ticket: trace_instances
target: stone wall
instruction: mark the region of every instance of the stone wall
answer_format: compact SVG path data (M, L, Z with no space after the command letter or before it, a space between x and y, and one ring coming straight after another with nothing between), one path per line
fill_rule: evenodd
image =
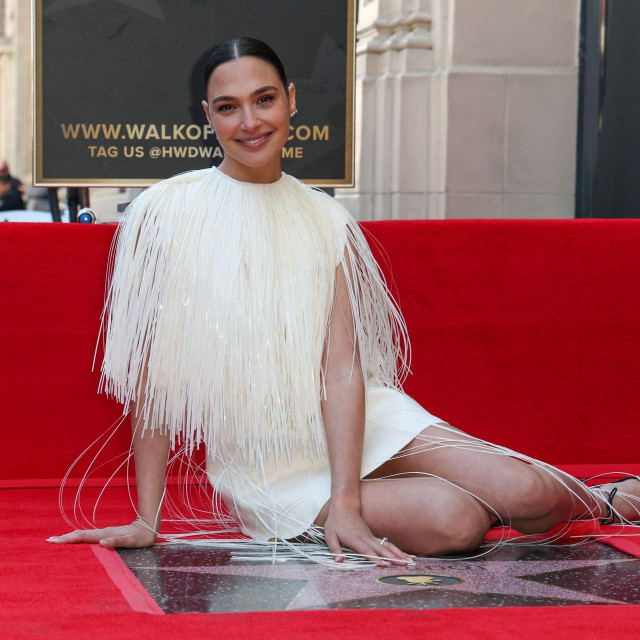
M32 83L31 60L31 25L30 2L23 0L0 0L4 6L3 30L0 34L0 158L8 160L12 173L26 183L30 182L32 171Z
M360 0L358 30L356 111L356 188L337 190L337 196L359 219L408 218L569 218L574 216L578 79L579 0L364 0Z

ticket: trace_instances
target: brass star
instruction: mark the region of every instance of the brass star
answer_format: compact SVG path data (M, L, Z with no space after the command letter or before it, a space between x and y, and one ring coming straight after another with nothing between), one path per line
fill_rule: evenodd
M414 585L426 586L434 584L439 584L443 581L437 577L426 575L418 575L414 576L398 576L397 580L403 581L409 584Z

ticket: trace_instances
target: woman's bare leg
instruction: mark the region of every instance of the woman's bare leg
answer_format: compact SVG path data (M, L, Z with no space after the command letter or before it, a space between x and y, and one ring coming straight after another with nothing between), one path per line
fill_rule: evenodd
M493 520L479 502L460 489L440 479L417 477L361 481L360 493L362 516L374 535L387 538L404 552L419 555L439 555L473 550L479 547ZM328 515L328 502L320 512L315 524L322 527Z
M473 494L489 513L496 515L505 523L524 533L542 533L567 520L589 517L605 517L607 510L603 501L595 496L580 482L563 475L561 481L554 477L551 465L545 470L500 453L493 453L473 438L461 432L433 426L428 428L401 451L399 455L386 462L368 477L375 478L429 474L448 480ZM614 499L614 506L626 517L637 520L639 511L630 503ZM640 493L640 483L631 480L624 490ZM455 446L446 446L446 440L455 440Z

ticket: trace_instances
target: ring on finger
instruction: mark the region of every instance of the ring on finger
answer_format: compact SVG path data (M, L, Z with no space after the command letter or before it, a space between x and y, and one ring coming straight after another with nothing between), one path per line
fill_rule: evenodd
M387 537L383 537L380 541L380 545L383 546L388 540L388 538Z

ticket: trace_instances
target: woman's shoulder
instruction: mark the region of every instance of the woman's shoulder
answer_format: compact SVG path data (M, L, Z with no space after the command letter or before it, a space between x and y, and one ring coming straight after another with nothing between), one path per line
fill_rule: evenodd
M348 230L357 227L357 223L351 214L335 197L315 185L308 185L297 179L291 177L297 183L297 187L306 197L298 199L307 203L308 209L305 213L314 212L316 221L321 225L330 230L339 256L342 256L347 239L353 233Z
M205 180L210 179L215 172L210 168L193 170L180 173L155 183L148 188L145 193L151 192L164 191L171 189L178 189L182 187L199 183Z
M122 225L135 227L145 224L154 224L169 220L177 216L183 215L185 205L193 200L189 194L198 191L196 187L211 174L211 169L204 169L181 173L155 183L147 188L131 202L127 208L121 221Z
M332 195L318 186L306 184L300 179L288 176L291 181L295 182L300 190L305 192L310 200L319 208L323 210L328 214L332 216L345 221L350 221L352 217L349 211Z
M131 203L130 208L136 209L165 208L175 198L183 202L187 199L189 191L206 181L212 178L213 172L211 168L183 172L157 182L147 188Z

